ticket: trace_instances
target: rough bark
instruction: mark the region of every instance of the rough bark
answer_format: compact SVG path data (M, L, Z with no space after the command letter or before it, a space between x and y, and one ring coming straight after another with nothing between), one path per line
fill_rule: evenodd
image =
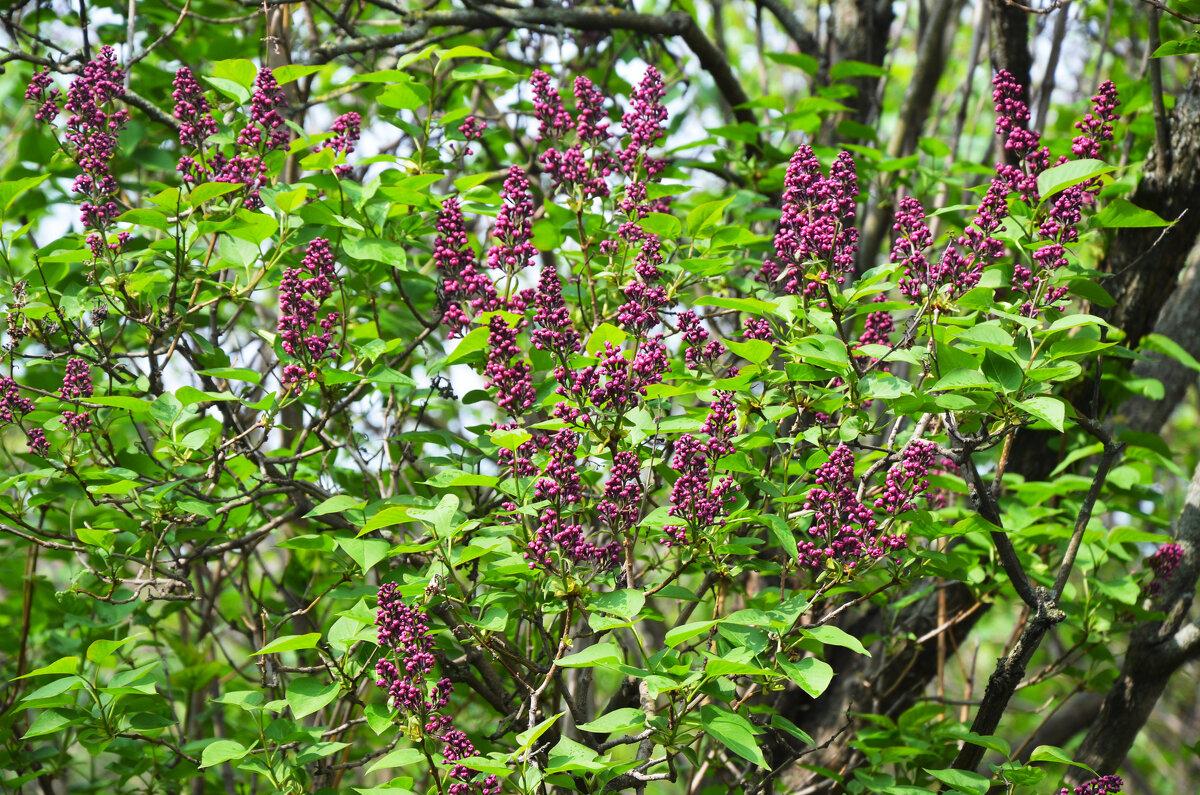
M1163 384L1164 392L1162 399L1154 400L1139 396L1128 401L1122 408L1122 413L1130 427L1156 433L1164 426L1176 408L1183 400L1189 387L1196 383L1197 373L1169 357L1151 353L1151 360L1138 362L1131 371L1135 378L1151 378L1159 380ZM1176 342L1193 357L1200 359L1200 297L1200 243L1192 247L1177 289L1173 292L1160 313L1153 331Z
M887 51L889 29L895 16L890 0L834 0L831 5L829 55L829 64L851 60L881 66ZM879 78L864 75L844 81L856 89L857 95L842 101L853 110L853 120L863 124L870 124L877 115L877 89Z
M1135 347L1140 339L1154 328L1162 309L1177 286L1179 277L1200 231L1200 69L1198 65L1177 101L1168 127L1172 130L1168 168L1163 177L1156 173L1162 156L1156 145L1149 154L1142 179L1131 200L1135 205L1153 211L1166 220L1177 220L1170 228L1134 228L1119 230L1108 250L1103 266L1108 275L1102 284L1117 301L1112 308L1095 308L1095 312L1127 333L1126 347Z

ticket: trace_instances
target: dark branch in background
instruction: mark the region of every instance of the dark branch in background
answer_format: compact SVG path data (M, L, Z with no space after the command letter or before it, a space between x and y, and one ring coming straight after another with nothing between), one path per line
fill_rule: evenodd
M815 57L819 57L820 53L819 45L814 35L803 26L792 12L792 10L780 0L757 0L758 5L770 11L796 45L801 53Z
M1112 773L1122 763L1173 674L1185 663L1200 657L1200 629L1195 622L1184 624L1192 603L1200 569L1200 467L1197 467L1190 482L1184 506L1179 517L1177 541L1184 550L1182 561L1164 585L1160 604L1154 606L1167 614L1166 620L1141 623L1133 632L1120 677L1111 687L1077 754L1076 760L1092 767L1100 774ZM1078 776L1074 770L1068 776Z
M1137 361L1132 370L1133 377L1155 379L1163 383L1164 393L1162 399L1153 399L1139 395L1128 401L1122 409L1129 426L1152 433L1158 433L1184 398L1188 388L1197 382L1197 372L1164 355L1151 353L1148 360ZM1200 248L1194 245L1187 259L1187 265L1177 287L1162 310L1153 331L1174 341L1195 358L1200 358L1200 314L1195 309L1200 306Z
M981 735L993 735L1008 707L1010 700L1024 677L1029 663L1049 629L1066 617L1056 605L1072 571L1078 548L1104 484L1113 465L1124 449L1124 445L1113 442L1111 436L1093 420L1081 417L1079 423L1101 442L1104 448L1093 476L1091 485L1078 514L1071 538L1051 591L1039 586L1034 593L1035 602L1031 605L1032 611L1008 655L1000 658L987 684L983 698L970 730ZM956 769L974 771L981 762L985 752L982 746L965 742L952 766ZM976 492L980 485L969 458L964 463L972 501L980 505ZM1002 533L992 533L1007 571L1010 565L1005 558L1005 546L1014 558L1008 538ZM992 496L983 489L983 495Z
M1156 7L1147 8L1148 22L1148 34L1147 49L1150 56L1148 63L1148 71L1151 87L1152 103L1155 127L1155 145L1159 156L1155 163L1155 177L1160 181L1165 181L1172 165L1169 123L1167 116L1163 94L1162 69L1161 60L1152 56L1161 42L1159 33L1161 14Z
M579 31L600 32L624 31L634 33L682 38L698 59L702 67L711 74L718 89L740 123L757 124L757 116L745 106L750 100L726 59L689 14L678 12L663 14L641 14L623 10L575 8L531 8L527 9L463 10L412 13L405 17L406 29L400 32L348 39L324 45L315 50L309 60L313 63L325 63L341 55L410 45L423 40L433 28L455 27L465 30L485 30L499 27L526 28L535 26L558 27Z
M1127 333L1125 347L1135 348L1142 337L1153 329L1167 300L1176 288L1179 275L1200 232L1200 66L1196 66L1177 100L1170 120L1171 138L1168 152L1161 152L1156 144L1149 153L1142 179L1130 200L1139 207L1151 210L1166 220L1178 219L1170 228L1120 228L1108 249L1102 268L1110 274L1101 283L1117 303L1112 307L1092 307L1091 311ZM1165 158L1171 165L1163 177L1159 176L1158 162Z

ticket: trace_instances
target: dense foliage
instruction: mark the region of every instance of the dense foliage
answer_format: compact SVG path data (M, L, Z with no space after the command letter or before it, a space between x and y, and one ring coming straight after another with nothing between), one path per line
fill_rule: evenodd
M998 154L981 174L929 137L911 155L877 149L851 102L881 67L846 59L826 69L801 52L773 58L819 80L794 104L767 95L746 107L771 109L776 124L722 126L728 152L672 126L691 91L656 52L626 53L594 29L558 42L579 55L528 59L460 33L392 41L422 46L370 66L314 36L309 65L256 61L151 49L132 60L105 43L117 26L93 24L78 57L41 57L45 32L35 33L8 72L16 141L0 187L6 370L0 388L5 454L0 503L4 576L2 761L5 790L136 792L683 792L826 788L849 792L1059 792L1120 792L1122 778L1057 745L1020 742L1036 725L1012 703L1056 705L1115 681L1118 649L1139 632L1180 631L1197 568L1194 540L1166 533L1183 455L1115 411L1127 398L1162 395L1159 382L1130 373L1153 350L1200 370L1181 345L1158 333L1134 339L1099 313L1114 305L1099 268L1117 229L1169 229L1170 222L1130 201L1137 174L1125 169L1150 92L1105 81L1045 139L1031 120L1027 83L1005 69L983 77ZM994 630L982 652L957 649L976 625ZM889 233L873 248L863 216L883 213ZM366 7L333 19L350 32L371 19ZM1018 461L1022 443L1048 466Z

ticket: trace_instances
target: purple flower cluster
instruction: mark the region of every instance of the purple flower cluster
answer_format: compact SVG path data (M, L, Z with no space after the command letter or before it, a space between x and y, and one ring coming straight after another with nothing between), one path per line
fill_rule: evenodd
M462 124L457 128L459 133L462 134L466 141L481 140L487 125L485 121L475 116L471 115L466 117ZM468 145L463 152L467 155L473 154L473 151Z
M66 399L75 399L91 397L94 391L88 364L83 358L73 357L66 364L62 387L60 394Z
M339 321L338 312L330 312L318 320L318 308L334 291L337 279L335 259L328 239L315 237L309 245L299 268L286 268L280 284L280 314L278 325L283 350L300 362L285 366L281 382L288 386L298 386L304 379L313 380L317 378L316 364L331 355L333 330Z
M25 415L34 410L34 405L32 401L20 395L18 386L14 379L7 377L0 377L0 427L16 423Z
M900 462L890 468L886 476L884 490L875 502L874 507L890 515L895 515L911 510L915 507L913 500L929 488L928 474L936 453L936 445L920 440L915 440L905 447L902 452Z
M602 499L597 508L597 514L607 525L614 537L619 537L633 529L640 516L644 490L639 477L640 468L637 456L633 451L619 451L614 454L609 479L606 483Z
M678 328L687 346L685 353L685 364L690 369L697 370L703 367L711 366L725 349L717 340L709 340L709 333L701 324L699 319L692 310L684 310L678 314Z
M533 343L535 348L552 352L561 362L565 362L567 357L581 350L581 335L574 326L562 295L562 280L554 266L547 264L542 267L535 299L536 311L533 320L535 328L532 334Z
M637 405L646 394L649 386L660 383L670 367L661 335L654 335L641 340L630 358L626 352L610 342L605 342L605 350L599 357L599 364L587 366L566 374L565 383L560 383L556 391L569 399L555 405L555 416L566 421L587 423L589 417L576 408L590 401L596 408L621 413Z
M200 161L189 155L182 156L176 168L186 183L195 183L203 181L208 171L205 161L203 147L208 138L219 130L203 91L187 66L178 69L173 80L174 90L172 94L175 104L173 115L180 123L179 139L181 146L199 151Z
M489 319L488 356L484 372L487 388L497 389L497 405L514 417L520 416L532 406L536 394L531 379L532 367L527 360L520 358L522 352L516 341L519 330L526 323L522 317L513 326L499 313Z
M661 283L660 267L664 261L661 251L661 241L657 235L646 234L635 260L634 271L638 278L630 282L623 290L626 301L618 310L618 321L627 329L636 334L643 334L661 324L661 312L668 302L667 290Z
M121 212L115 200L119 185L110 172L109 163L115 155L119 136L129 119L129 111L122 109L109 112L104 108L124 94L124 73L117 64L113 47L106 45L101 47L97 57L84 66L81 74L73 79L68 88L63 108L68 115L64 136L71 154L81 171L71 187L74 191L84 197L81 207L81 220L85 227L102 231ZM46 124L52 123L59 113L58 102L61 95L58 89L52 89L50 75L43 71L34 74L25 93L27 99L40 105L34 117Z
M475 254L470 246L460 203L456 197L450 197L445 200L438 214L436 227L438 234L434 244L434 260L441 277L440 291L443 304L442 322L451 338L461 333L470 323L471 313L496 303L497 295L491 279L477 267Z
M282 112L288 105L286 93L278 84L270 68L261 67L255 78L255 90L251 98L250 124L243 128L237 139L237 145L263 153L270 151L287 149L289 137Z
M1123 779L1118 775L1108 775L1092 779L1072 789L1064 786L1056 795L1114 795L1121 792L1123 785Z
M38 105L38 109L35 113L35 120L47 124L53 122L60 112L59 103L61 93L59 89L52 87L52 77L47 68L34 73L25 92L25 99Z
M878 526L872 511L857 498L853 485L854 454L847 446L841 445L832 452L829 460L817 469L815 483L804 505L804 509L815 513L809 532L813 540L798 542L799 564L816 569L823 567L826 561L838 562L848 569L855 568L860 561L876 559L905 546L907 542L905 535L878 535Z
M615 160L604 145L610 137L607 113L604 107L604 97L588 78L579 75L574 82L576 113L574 117L565 108L558 92L551 87L549 75L539 70L535 72L531 80L533 90L535 115L539 122L539 140L549 141L551 145L539 157L539 162L551 179L553 187L578 196L581 201L607 197L610 191L606 179L613 173ZM574 131L576 141L569 145L567 138Z
M789 162L785 177L782 214L774 240L775 256L764 262L760 278L790 294L817 295L826 284L843 284L847 273L852 272L858 248L858 229L854 226L857 179L853 158L848 152L840 152L826 177L810 145L800 146Z
M503 204L491 232L495 242L486 255L489 268L496 269L512 276L528 265L537 252L532 243L532 227L533 205L528 177L520 166L512 165L509 170L500 194Z
M717 461L733 452L732 437L736 434L735 406L731 392L719 392L700 431L708 435L708 441L702 441L691 434L684 434L677 440L670 467L680 474L671 490L671 504L667 514L683 521L683 525L671 525L664 528L664 543L667 547L688 544L688 531L692 530L692 542L696 541L699 533L708 527L724 525L728 505L741 489L731 474L714 481L712 467Z
M288 147L289 137L283 114L288 104L285 91L278 85L270 68L259 68L255 81L255 91L251 99L250 122L238 133L237 144L241 153L229 158L217 151L209 160L209 170L212 175L212 181L244 185L244 205L255 210L261 206L260 190L267 182L265 157L270 151L284 150Z
M1154 574L1152 581L1146 586L1145 590L1148 596L1155 598L1159 596L1165 583L1169 581L1184 558L1184 551L1182 546L1174 542L1169 542L1164 544L1149 558L1148 563Z
M454 781L447 790L455 795L476 791L483 795L496 795L500 790L495 775L475 782L476 772L457 764L458 760L475 755L475 748L464 732L452 728L453 717L441 712L447 705L454 688L449 679L441 678L430 688L426 682L437 661L433 653L435 645L424 612L404 602L394 583L385 583L379 590L376 622L379 644L385 655L376 664L377 686L386 690L391 707L422 721L425 734L442 742L443 763L453 767L447 777Z
M331 126L331 131L336 135L324 143L323 149L333 150L335 154L348 155L354 152L361 135L361 115L356 112L348 112L337 117ZM345 178L351 173L352 169L348 164L342 164L334 167L334 174L340 178Z
M889 336L895 329L894 320L889 312L885 311L869 312L864 321L864 331L859 335L858 345L875 344L887 345L890 341ZM879 293L872 302L883 303L886 299L886 293Z
M576 564L590 564L601 570L608 570L616 566L620 547L615 540L602 547L588 541L580 524L568 521L565 516L567 509L583 501L583 487L577 464L579 436L575 431L559 430L550 436L546 448L549 453L549 460L543 475L535 484L535 500L549 502L550 506L543 509L538 527L524 554L531 568L552 568L551 550L557 546L562 556Z
M1092 99L1092 111L1074 125L1082 134L1073 139L1072 150L1076 157L1092 159L1099 158L1102 152L1102 144L1113 140L1113 122L1119 117L1115 109L1121 105L1114 83L1106 81L1099 87L1098 92Z
M769 341L774 341L774 334L771 328L770 323L766 318L759 318L751 317L746 319L744 323L743 334L747 340L753 339Z

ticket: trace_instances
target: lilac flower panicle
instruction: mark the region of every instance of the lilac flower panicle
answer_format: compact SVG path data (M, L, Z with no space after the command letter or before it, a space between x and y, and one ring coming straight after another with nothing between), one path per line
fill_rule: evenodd
M356 112L348 112L337 117L331 126L334 137L324 142L323 149L333 150L335 154L349 155L354 152L361 135L361 115ZM334 174L340 178L349 176L353 168L347 164L342 164L334 167Z
M10 377L0 377L0 427L17 422L21 418L34 410L34 404L31 400L20 395L18 384Z
M532 218L534 209L528 177L520 167L515 165L510 167L501 192L502 206L492 230L495 242L488 252L487 261L489 267L513 275L528 265L537 253L532 243Z
M729 505L741 488L730 474L714 480L713 467L717 461L733 452L732 437L736 431L735 406L732 392L718 391L701 431L709 437L705 442L690 434L684 434L676 441L671 466L679 475L672 488L668 515L682 520L685 524L665 526L664 544L669 547L689 544L688 529L693 531L692 541L696 541L695 534L708 527L724 525Z
M63 138L80 169L71 189L83 197L80 207L80 220L86 228L103 231L121 211L115 200L119 187L109 165L116 153L119 136L129 119L129 111L122 109L110 112L105 109L110 103L124 95L124 73L117 64L113 47L105 45L100 50L96 58L84 66L83 71L70 82L63 107L68 116ZM38 114L48 124L57 114L57 90L47 92L48 79L36 75L26 96L45 100Z
M1110 80L1101 84L1096 95L1092 97L1092 111L1074 126L1082 133L1073 139L1072 150L1077 158L1097 159L1101 156L1103 149L1102 144L1113 140L1113 123L1119 118L1116 109L1121 105L1114 83Z
M1160 546L1153 555L1149 558L1148 563L1154 574L1153 579L1145 587L1146 595L1156 599L1161 593L1163 586L1170 581L1184 557L1184 549L1180 544L1173 542L1167 542Z
M173 82L174 89L172 94L175 104L172 116L180 122L179 141L181 145L195 149L201 147L209 136L219 131L210 107L201 87L188 67L182 67L176 72Z
M894 515L913 509L915 505L913 500L929 489L928 474L936 452L936 445L920 440L915 440L905 447L901 455L901 460L889 469L885 479L885 486L882 494L875 500L874 508L888 514Z
M575 124L576 135L581 142L595 144L605 142L612 134L608 131L610 124L604 106L605 98L590 80L584 76L576 76L574 83L574 91L577 117Z
M42 69L34 73L25 92L25 99L38 105L38 109L35 113L35 119L42 123L48 124L54 121L60 113L59 103L61 95L61 90L52 87L52 76L48 69Z
M442 322L451 338L458 336L469 326L472 313L491 306L497 299L496 290L490 278L478 268L474 251L470 246L460 203L456 197L450 197L444 201L437 218L437 237L434 244L434 260L441 277L440 291L443 307Z
M858 499L854 487L854 454L846 445L840 445L832 453L828 461L820 466L814 476L814 486L804 504L805 510L815 512L808 532L812 540L798 541L798 552L801 564L816 569L822 567L826 561L836 561L848 569L854 569L860 562L878 559L907 545L905 534L881 535L872 511Z
M467 141L481 140L486 129L487 125L485 121L475 116L471 115L466 117L462 124L457 128L459 133L462 134ZM467 155L473 154L473 151L468 145L463 152Z
M543 70L535 70L530 79L533 96L534 114L539 123L538 140L556 140L561 138L573 128L574 123L570 115L563 106L561 97L556 89L551 86L551 77Z
M535 331L531 334L535 348L554 352L559 356L564 358L581 350L581 335L574 326L568 309L563 299L561 278L553 266L544 264L541 271L535 302L537 308L534 318Z
M521 415L533 405L535 393L531 378L532 367L526 360L518 358L522 353L516 341L519 328L511 326L501 315L493 315L489 322L488 357L484 372L487 388L497 390L497 405L514 417Z
M32 428L27 433L27 441L29 452L37 455L44 456L49 452L50 446L44 430L40 428Z
M93 387L88 364L85 360L77 357L73 357L67 362L60 394L65 398L72 399L91 397L93 393Z
M1123 785L1123 779L1118 775L1105 775L1088 781L1074 788L1064 787L1058 791L1057 795L1113 795L1121 792Z
M663 127L669 113L661 101L666 92L660 73L652 66L647 69L642 79L632 92L629 107L623 117L623 125L628 138L625 148L618 153L618 160L627 175L634 176L639 162L651 179L665 167L665 162L646 156L647 151L666 133Z
M287 149L289 136L282 112L287 109L288 103L285 91L278 84L270 68L262 67L258 72L254 82L255 90L251 98L250 123L238 134L237 145L256 150L261 154L269 151Z
M280 284L280 314L278 322L282 348L288 355L299 360L303 367L292 365L285 366L283 382L288 385L302 384L301 375L306 372L309 380L317 378L316 363L334 356L333 331L339 320L338 312L330 312L318 319L320 305L333 294L337 280L335 258L328 239L317 237L309 243L299 268L286 268Z
M818 295L824 283L844 284L847 273L852 271L858 248L858 229L854 226L857 179L853 158L847 151L840 153L826 177L810 145L804 144L799 147L790 160L785 176L782 213L774 241L775 256L764 262L759 278L788 294Z
M685 364L690 369L697 370L705 366L709 366L720 356L725 348L715 340L709 340L709 333L701 324L699 319L692 310L684 310L677 315L679 329L687 346L685 353Z

